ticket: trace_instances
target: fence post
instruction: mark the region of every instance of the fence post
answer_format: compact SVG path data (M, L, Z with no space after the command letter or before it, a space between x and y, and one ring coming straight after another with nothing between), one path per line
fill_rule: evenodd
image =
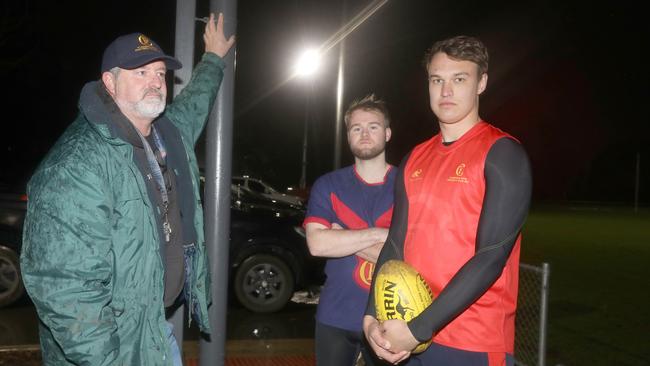
M549 280L550 268L549 263L544 262L542 265L542 280L541 293L540 316L540 330L539 339L538 362L538 366L545 366L547 323L548 300L549 286Z

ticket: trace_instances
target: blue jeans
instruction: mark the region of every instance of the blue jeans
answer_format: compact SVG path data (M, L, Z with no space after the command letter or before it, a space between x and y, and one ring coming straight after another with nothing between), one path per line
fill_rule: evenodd
M171 322L167 322L167 338L169 343L170 349L170 355L172 362L174 366L182 366L182 359L178 345L173 333L173 326Z

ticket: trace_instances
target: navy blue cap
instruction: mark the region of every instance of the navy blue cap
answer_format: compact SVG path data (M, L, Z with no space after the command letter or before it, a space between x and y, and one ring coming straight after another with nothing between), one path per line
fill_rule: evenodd
M174 70L182 68L181 62L171 56L164 54L158 45L144 34L140 33L133 33L121 36L114 40L104 51L101 68L101 72L105 72L115 67L119 67L123 69L133 69L157 60L164 61L168 70Z

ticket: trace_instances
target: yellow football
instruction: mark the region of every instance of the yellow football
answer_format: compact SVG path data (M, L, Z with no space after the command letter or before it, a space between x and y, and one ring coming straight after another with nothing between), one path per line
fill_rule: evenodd
M389 260L380 267L374 283L375 304L377 319L381 322L390 319L400 319L408 322L419 314L432 303L434 297L429 286L422 276L411 265L399 260ZM411 353L421 353L431 344L430 340L417 346Z

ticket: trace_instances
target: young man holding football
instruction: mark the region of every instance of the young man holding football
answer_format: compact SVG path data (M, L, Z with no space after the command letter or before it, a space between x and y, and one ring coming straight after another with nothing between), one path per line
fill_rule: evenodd
M387 241L377 263L378 268L389 259L400 259L410 264L426 279L436 298L421 314L407 323L401 320L388 320L380 324L375 317L374 296L371 292L363 327L367 339L377 356L395 364L409 358L405 365L440 365L485 366L514 364L514 320L516 307L521 230L529 209L532 182L529 161L523 147L513 137L484 121L479 115L479 96L487 87L488 54L484 45L475 37L459 36L435 43L425 57L431 108L438 119L440 133L414 148L402 162L396 182L394 214ZM419 344L431 339L432 343L424 353L411 355L411 351Z

